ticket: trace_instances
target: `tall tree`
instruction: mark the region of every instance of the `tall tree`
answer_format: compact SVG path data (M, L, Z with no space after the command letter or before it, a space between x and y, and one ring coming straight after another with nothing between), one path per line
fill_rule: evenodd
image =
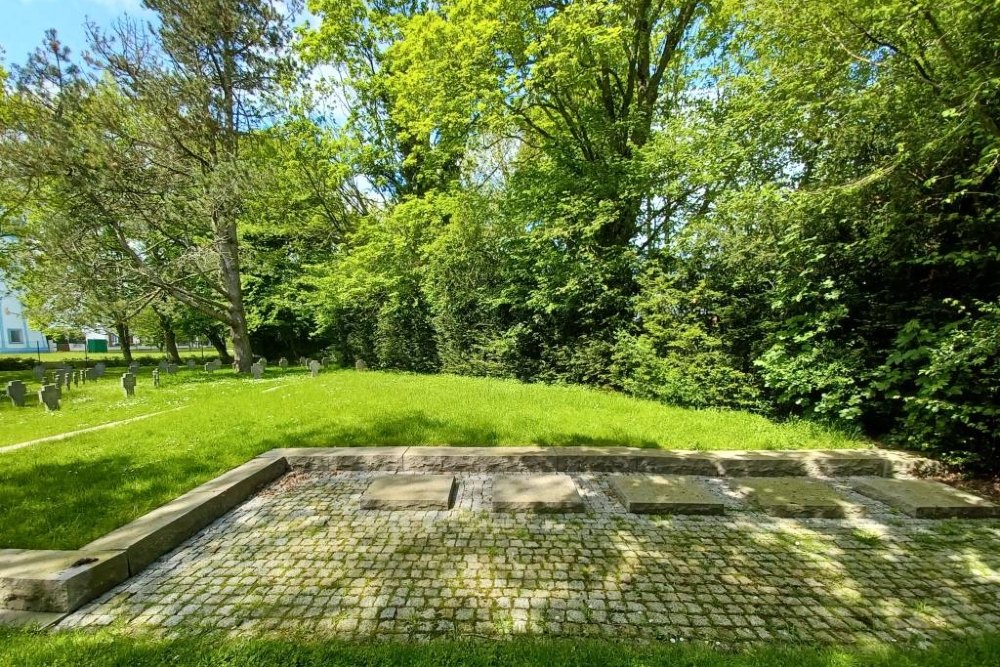
M159 14L156 25L147 29L125 19L108 35L92 27L90 64L103 72L93 78L73 64L54 36L18 74L18 86L7 106L13 109L3 143L8 176L21 182L25 201L46 204L59 200L76 225L108 231L100 237L115 246L136 282L145 285L151 298L166 294L228 327L239 371L248 373L252 356L243 291L238 221L256 181L245 147L268 116L268 97L292 80L294 69L286 47L291 35L289 24L298 3L273 0L215 0L193 3L176 0L146 0L144 4Z

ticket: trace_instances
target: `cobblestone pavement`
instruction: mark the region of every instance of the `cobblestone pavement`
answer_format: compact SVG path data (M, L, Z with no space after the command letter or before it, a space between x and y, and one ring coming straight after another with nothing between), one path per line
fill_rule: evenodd
M652 517L627 514L609 494L608 475L574 475L589 508L585 514L490 513L491 475L460 474L455 508L449 512L359 510L359 496L373 477L370 473L295 473L282 479L125 584L66 618L59 628L113 626L120 629L171 632L221 628L237 634L302 632L314 636L422 638L450 634L494 637L519 633L732 642L774 639L843 642L865 638L886 641L934 639L1000 627L1000 521L935 521L908 519L871 500L846 491L850 498L867 507L867 519L776 519L751 510L721 479L706 480L727 503L726 517Z

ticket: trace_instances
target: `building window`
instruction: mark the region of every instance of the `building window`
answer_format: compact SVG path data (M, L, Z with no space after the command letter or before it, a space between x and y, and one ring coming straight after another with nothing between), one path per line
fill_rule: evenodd
M8 335L8 340L9 344L15 345L24 344L23 331L19 329L8 329L7 333Z

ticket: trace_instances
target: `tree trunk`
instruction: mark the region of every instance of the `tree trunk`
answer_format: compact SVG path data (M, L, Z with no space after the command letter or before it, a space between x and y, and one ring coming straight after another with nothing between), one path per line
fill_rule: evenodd
M153 307L153 310L157 317L163 334L164 346L169 359L174 363L180 365L181 359L176 342L176 335L172 326L172 322L168 316Z
M131 348L131 334L129 326L126 322L118 321L115 325L116 332L118 337L123 357L126 364L131 364L133 360Z
M238 240L235 222L215 218L216 246L219 252L221 280L227 296L230 331L234 349L234 361L237 372L249 374L253 360L253 355L247 327L243 300Z
M228 352L225 341L217 329L207 329L206 334L208 340L217 351L220 361L225 365L231 364L233 360Z

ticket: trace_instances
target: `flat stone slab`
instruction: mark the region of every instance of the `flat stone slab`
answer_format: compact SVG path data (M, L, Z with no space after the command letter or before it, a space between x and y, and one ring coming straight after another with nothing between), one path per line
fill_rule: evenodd
M418 475L403 474L377 477L363 493L360 500L361 508L371 510L449 510L453 501L456 487L455 478L451 475L442 475L422 474Z
M861 494L883 502L915 518L983 518L1000 517L1000 507L972 494L964 492L939 482L919 480L895 479L877 479L855 481L853 488Z
M748 496L753 504L768 514L781 517L843 518L849 515L858 515L863 512L863 508L846 500L834 489L823 481L799 477L765 477L763 478L746 478L733 481L733 485Z
M159 557L175 548L202 529L247 499L259 488L279 477L287 471L288 465L284 457L258 457L198 487L126 525L109 533L85 546L85 550L120 550L127 553L129 572L135 575Z
M499 472L556 472L560 454L555 448L534 446L512 447L442 447L409 447L403 457L403 470L410 471Z
M36 612L70 612L127 579L129 575L127 558L123 551L74 551L2 549L0 553L0 607L15 611Z
M523 510L539 512L576 512L585 510L584 503L572 479L566 474L543 474L520 476L503 476L495 478L493 486L493 511L516 511Z
M688 477L651 474L615 476L611 480L611 488L629 512L659 514L697 514L720 515L725 510L723 501L710 492L701 482Z

